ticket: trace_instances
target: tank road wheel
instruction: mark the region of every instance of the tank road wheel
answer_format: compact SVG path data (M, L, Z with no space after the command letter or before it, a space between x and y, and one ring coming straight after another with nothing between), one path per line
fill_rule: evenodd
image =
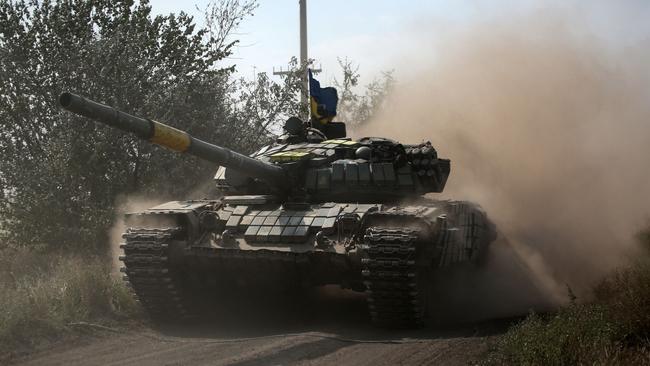
M369 310L373 323L382 327L397 328L411 328L423 325L426 306L426 292L423 288L423 283L426 277L426 273L416 267L417 246L420 241L420 231L415 229L380 227L371 227L366 230L362 246L362 273L368 296L367 300Z
M144 309L156 323L168 323L186 319L191 316L188 301L183 295L181 287L181 280L177 269L170 265L169 254L173 246L178 244L183 228L177 227L169 228L129 228L123 235L125 242L120 246L124 251L124 256L120 257L125 266L121 269L125 274L124 279L133 290Z

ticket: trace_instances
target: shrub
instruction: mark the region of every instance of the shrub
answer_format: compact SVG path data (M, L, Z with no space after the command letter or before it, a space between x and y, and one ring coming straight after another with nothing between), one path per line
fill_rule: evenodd
M550 316L531 315L522 322L514 326L496 341L486 363L491 364L548 365L609 365L650 364L650 263L641 261L628 268L617 271L605 279L594 289L595 299L592 303L584 304L573 303ZM645 247L650 248L650 229L642 232L639 237Z
M35 254L25 250L0 253L0 261L3 262L0 284L0 291L4 294L0 299L0 353L9 352L19 347L30 347L46 338L55 337L70 330L70 323L81 321L105 322L132 317L139 312L137 304L122 283L110 275L109 261L98 258L84 258L71 256Z
M532 314L525 320L512 328L498 341L497 348L499 356L494 358L495 363L530 365L564 365L585 363L596 364L614 352L619 348L615 340L619 337L620 329L609 321L608 311L605 307L596 305L583 305L573 304L561 310L556 314L548 317Z

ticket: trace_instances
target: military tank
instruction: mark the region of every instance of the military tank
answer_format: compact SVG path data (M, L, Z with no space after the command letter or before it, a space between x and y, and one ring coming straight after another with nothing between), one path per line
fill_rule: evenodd
M223 195L215 199L174 201L127 215L131 225L123 235L122 255L124 277L145 309L155 321L164 322L194 317L205 293L230 296L232 287L261 288L278 285L293 288L334 284L347 289L366 292L369 312L373 323L383 327L415 327L424 324L428 317L430 280L445 267L478 264L496 235L495 228L482 209L472 202L426 199L425 194L442 192L450 172L450 160L439 157L430 142L408 145L385 138L369 137L353 140L346 136L345 124L338 122L311 125L296 118L287 119L283 135L274 143L247 156L193 137L187 133L153 120L133 116L71 93L62 93L58 100L63 108L177 152L189 154L219 165L214 181Z

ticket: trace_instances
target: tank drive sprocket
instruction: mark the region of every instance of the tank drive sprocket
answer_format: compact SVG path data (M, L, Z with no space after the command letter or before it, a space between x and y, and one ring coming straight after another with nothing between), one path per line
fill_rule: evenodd
M180 241L184 230L180 227L169 227L167 228L130 228L123 234L124 242L121 246L125 254L119 258L125 264L121 271L125 274L124 279L132 288L141 304L153 320L158 321L180 320L189 318L193 316L190 298L183 293L182 282L178 270L170 264L170 247Z
M422 271L416 267L416 257L420 240L419 230L414 229L383 227L371 227L366 230L362 246L362 273L368 296L367 301L372 321L377 325L394 328L406 328L423 325L425 305L424 297L425 293L422 288Z

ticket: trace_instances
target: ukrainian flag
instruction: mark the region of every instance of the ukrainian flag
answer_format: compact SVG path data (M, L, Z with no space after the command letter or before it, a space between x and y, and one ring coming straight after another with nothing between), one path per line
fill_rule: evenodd
M308 68L309 83L310 105L312 120L318 121L323 124L329 123L336 115L336 111L338 100L338 95L336 89L332 87L321 88L320 82L313 78L312 70Z

